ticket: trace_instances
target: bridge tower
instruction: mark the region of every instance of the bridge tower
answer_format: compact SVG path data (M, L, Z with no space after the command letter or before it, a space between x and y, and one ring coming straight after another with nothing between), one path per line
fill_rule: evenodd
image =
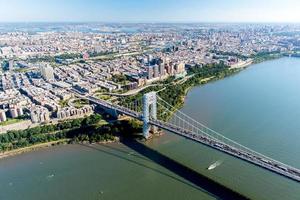
M157 119L157 97L155 92L151 92L146 94L143 96L143 135L147 140L150 136L150 129L154 134L157 130L157 128L149 124L150 118L153 119Z

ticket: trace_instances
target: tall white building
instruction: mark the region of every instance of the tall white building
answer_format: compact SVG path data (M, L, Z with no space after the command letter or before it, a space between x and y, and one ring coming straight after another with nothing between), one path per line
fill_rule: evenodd
M18 112L16 107L12 107L9 109L11 117L13 118L17 118L18 116Z
M153 74L154 78L160 77L159 76L159 66L158 65L154 65L153 68L153 72L154 70Z
M14 60L10 60L9 62L9 66L8 67L10 71L12 71L14 67Z
M0 110L0 122L6 121L7 120L6 115L4 110Z
M154 74L152 73L154 73L153 68L152 66L148 66L147 69L147 76L148 80L151 80L152 79Z
M160 76L165 76L166 75L165 68L165 64L163 63L162 62L159 66L159 70Z
M52 67L48 65L44 66L41 66L40 69L41 74L43 78L47 81L55 80L54 79L54 71Z
M9 111L12 118L16 118L23 115L24 114L23 109L21 106L15 105L10 105L9 107Z

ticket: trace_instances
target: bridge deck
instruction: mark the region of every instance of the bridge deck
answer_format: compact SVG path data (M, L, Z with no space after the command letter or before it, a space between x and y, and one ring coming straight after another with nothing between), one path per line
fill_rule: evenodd
M300 170L283 164L274 160L267 159L258 155L242 150L238 149L220 141L203 135L193 133L193 132L168 123L157 120L150 119L150 124L160 128L171 132L186 138L200 143L212 148L230 155L248 162L257 166L261 167L270 171L288 178L295 181L300 182ZM108 109L113 109L117 111L122 114L135 118L142 121L142 115L136 112L126 108L92 97L86 97L86 99Z
M176 134L186 138L200 143L217 150L246 161L250 163L266 169L275 173L286 177L296 181L300 183L300 171L292 167L288 167L284 166L278 162L278 163L258 156L245 151L240 150L230 146L217 140L214 140L205 136L193 133L192 131L186 130L173 125L155 120L151 120L150 123L158 127Z

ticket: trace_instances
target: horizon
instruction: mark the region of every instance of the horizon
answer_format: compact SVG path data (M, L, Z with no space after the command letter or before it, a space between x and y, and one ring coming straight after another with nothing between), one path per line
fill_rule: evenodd
M219 21L177 21L152 21L154 22L148 21L140 21L142 22L136 21L0 21L0 24L40 24L38 23L45 24L49 24L53 23L60 24L97 24L95 23L104 24L227 24L232 25L236 24L236 25L240 24L251 25L270 24L285 25L296 25L300 24L300 21L298 22L254 22L256 21L250 22L241 22L235 21L237 22L231 21L233 22Z
M191 0L187 1L181 0L147 0L143 1L133 0L128 0L124 1L118 0L113 1L103 0L90 0L86 1L80 0L65 0L61 1L57 0L47 1L28 0L24 1L18 0L11 0L8 2L4 0L0 0L0 4L4 6L0 15L0 23L6 23L55 22L65 22L69 23L73 22L86 23L92 22L103 23L292 23L300 23L300 14L296 8L300 6L300 2L295 0L288 0L284 1L278 0L246 0L242 1L234 0L229 0L225 2L220 0L203 1Z

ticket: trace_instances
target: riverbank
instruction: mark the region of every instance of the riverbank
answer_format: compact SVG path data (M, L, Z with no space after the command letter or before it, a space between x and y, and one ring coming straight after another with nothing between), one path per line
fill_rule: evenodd
M174 109L170 112L166 113L167 112L160 112L161 110L160 106L158 106L158 118L162 120L167 120L171 118L173 113L174 112L179 109L184 105L184 100L186 96L190 89L196 86L204 84L227 77L236 73L240 71L245 68L230 69L230 67L221 63L219 64L213 64L202 66L195 66L188 69L188 78L184 78L178 81L174 81L174 79L170 79L164 82L163 81L164 86L160 86L152 87L146 89L135 95L131 96L123 97L119 97L117 100L118 104L124 106L128 105L133 102L137 101L143 98L143 95L149 92L156 91L159 96L171 105ZM142 106L139 104L137 110L142 111Z
M242 61L234 65L230 66L230 69L242 69L247 67L251 65L252 63L253 65L253 59L249 59L245 61Z
M43 143L41 143L26 147L0 153L0 160L6 158L29 152L51 147L59 145L76 144L101 144L103 145L108 144L121 142L119 137L115 137L113 140L109 140L101 141L93 143L85 142L78 142L76 143L71 141L73 140L69 139L63 139L55 141Z
M192 75L190 82L189 80L183 83L183 88L184 92L183 93L177 92L180 96L175 104L173 104L173 105L175 109L176 110L180 109L184 104L185 99L188 93L192 88L219 80L223 79L236 74L253 65L261 63L272 60L279 59L283 57L284 57L284 53L271 52L269 53L265 53L257 54L257 55L250 58L246 61L245 62L234 67L229 67L227 66L225 67L221 65L221 70L217 71L219 70L214 71L214 69L210 70L215 74L212 76L202 76L204 75L196 76L202 73L200 69L196 69L198 70L191 72L195 75L193 77ZM174 97L170 98L166 97L168 98L164 98L164 100L168 101L168 102L173 99L174 99ZM168 95L163 95L163 93L159 94L162 96L166 96ZM168 119L172 117L171 115L166 118ZM167 92L168 88L163 91ZM210 68L211 66L207 67ZM175 94L177 94L176 91Z
M4 134L0 134L0 158L34 150L38 148L46 147L54 145L54 144L69 143L73 144L88 143L92 144L97 143L105 144L120 141L120 137L136 137L134 134L141 132L141 125L130 119L119 120L109 123L103 123L104 120L101 115L96 114L80 119L76 119L63 122L56 124L51 124L27 129L19 131L10 131Z
M270 52L271 53L262 53L258 54L252 58L253 60L253 64L257 64L267 61L283 58L285 55L285 53L273 52L274 53Z
M29 133L20 131L16 131L0 137L1 151L8 154L14 154L14 151L20 149L30 150L30 147L35 148L36 143L42 146L47 144L65 139L71 140L77 143L84 141L87 141L93 143L104 141L111 141L117 135L127 137L131 137L133 132L135 133L141 131L141 125L133 122L121 124L100 125L98 122L99 118L97 119L91 119L92 122L86 122L85 119L79 120L75 120L70 123L69 122L56 130L56 125L49 126L49 130L40 131L40 127L36 127L33 131L34 135L28 134L32 131L29 128ZM160 118L167 120L171 118L174 112L182 107L184 104L186 96L191 89L196 86L205 84L214 81L219 80L237 73L244 69L246 67L233 68L233 69L221 64L216 64L214 65L210 65L199 68L190 69L192 76L179 84L176 84L175 88L173 84L167 84L163 91L158 92L161 97L172 105L175 108L169 113L159 112L158 115L164 114ZM127 99L131 103L135 96ZM59 131L54 134L48 134L55 131ZM121 131L119 130L129 129L125 131ZM14 138L18 138L17 142Z
M66 144L70 141L67 139L61 139L61 140L38 144L26 147L13 150L0 153L0 159L1 159L17 155L32 151L41 149L50 147L56 145L62 144Z
M210 77L204 78L200 78L200 82L189 86L185 89L184 95L181 96L180 101L179 101L177 106L175 105L176 110L181 108L184 104L184 101L189 91L193 88L197 86L205 84L225 78L236 74L253 65L259 64L268 61L279 59L284 57L285 55L284 53L274 52L270 52L266 53L260 53L252 57L249 57L246 61L235 66L231 67L228 68L229 72L224 76L218 76L218 75Z
M195 71L191 73L195 74L189 79L180 85L176 86L177 87L171 86L167 87L163 92L159 92L159 96L171 104L174 108L173 112L175 112L183 106L187 95L190 90L195 87L198 86L213 82L233 75L245 69L245 68L251 66L249 65L243 67L235 68L231 68L227 66L220 65L216 65L214 66L207 66L204 68L195 69ZM170 115L164 117L164 119L168 120L172 117L172 113L168 114Z

